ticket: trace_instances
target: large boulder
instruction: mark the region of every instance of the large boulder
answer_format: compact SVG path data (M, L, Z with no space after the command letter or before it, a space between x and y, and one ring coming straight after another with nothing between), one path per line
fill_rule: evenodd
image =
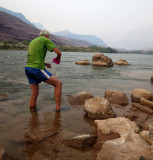
M114 62L114 64L121 65L129 65L129 64L126 60L122 59L117 60L119 61Z
M93 56L92 59L92 65L95 66L101 66L112 67L114 64L111 58L106 56L103 54L97 54Z
M96 97L85 101L84 109L88 117L94 119L101 119L114 118L116 116L112 109L112 108L109 101L106 99L104 98Z
M73 133L69 131L65 130L63 130L60 134L60 139L62 143L70 147L75 148L81 149L82 148L88 147L96 143L96 141L97 137L93 135L89 134L83 134Z
M66 101L72 105L84 105L86 100L89 99L94 98L94 96L87 92L81 92L79 93L70 95L65 97L65 101Z
M91 63L87 60L83 60L81 61L76 61L75 64L82 65L89 65Z
M139 127L133 122L128 119L123 117L118 117L120 118L113 118L105 120L95 120L96 126L97 126L98 140L102 133L103 134L108 135L114 133L119 135L119 139L118 137L115 139L110 140L106 140L102 146L102 148L98 154L97 155L97 160L138 160L141 156L146 158L147 159L151 159L153 156L152 152L151 151L151 146L145 139L144 140L140 134L137 134L139 130ZM103 139L103 137L100 138Z
M129 101L125 93L117 91L110 90L106 90L108 91L105 91L105 96L104 96L110 103L117 104L124 106L128 105Z
M141 98L145 98L144 99L152 101L153 99L153 93L150 92L150 91L143 89L135 89L132 91L131 100L134 102L138 102L139 103Z

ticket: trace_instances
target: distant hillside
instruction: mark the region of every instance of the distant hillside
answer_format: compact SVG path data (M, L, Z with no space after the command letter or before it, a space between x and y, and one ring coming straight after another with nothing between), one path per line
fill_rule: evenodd
M91 35L80 35L69 32L71 31L66 30L64 31L63 31L52 33L55 35L63 36L64 37L76 39L81 40L83 40L93 44L94 45L100 46L103 47L107 47L107 46L103 40L95 36Z
M38 37L40 30L33 26L26 23L20 19L4 12L0 11L0 40L11 40L22 41L27 40L25 41L30 41L35 38ZM92 45L92 44L89 43L84 41L76 40L68 38L61 37L59 36L55 36L51 34L50 35L50 39L57 45L75 46L78 47L82 46L83 47L88 47Z
M4 12L16 17L29 24L34 26L34 24L32 24L29 20L28 21L22 13L17 13L4 8L0 7L0 11Z

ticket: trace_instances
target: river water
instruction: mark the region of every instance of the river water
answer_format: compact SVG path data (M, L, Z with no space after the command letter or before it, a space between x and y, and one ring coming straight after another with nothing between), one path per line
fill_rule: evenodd
M4 146L7 150L19 160L30 159L44 159L45 156L49 159L66 160L70 159L73 160L94 160L98 151L91 147L81 150L67 147L60 142L59 137L59 133L64 129L76 133L91 133L91 131L94 121L87 118L83 109L79 107L73 107L62 102L62 107L68 109L59 113L54 113L55 103L53 95L53 88L44 83L40 83L40 91L37 104L37 113L31 115L29 108L30 89L24 72L24 67L26 63L27 55L26 51L5 50L0 50L0 94L6 94L10 97L5 101L0 101L0 146ZM85 66L75 64L75 61L87 59L86 60L92 61L92 56L97 53L69 52L63 52L61 63L60 65L52 64L51 72L55 74L57 78L61 80L63 84L62 99L67 95L83 91L87 91L96 96L104 97L105 90L117 90L126 93L130 101L131 94L133 89L138 88L146 89L153 92L153 85L150 81L150 79L153 74L153 55L131 54L118 54L110 53L105 55L111 58L114 62L120 59L124 59L128 61L130 65L126 66L121 66L115 65L112 67L97 67L91 65ZM53 137L48 138L47 140L37 144L33 144L25 143L24 140L27 134L32 132L39 133L45 132L47 130L51 130L57 134ZM55 53L48 53L45 61L50 63L53 57L55 57Z

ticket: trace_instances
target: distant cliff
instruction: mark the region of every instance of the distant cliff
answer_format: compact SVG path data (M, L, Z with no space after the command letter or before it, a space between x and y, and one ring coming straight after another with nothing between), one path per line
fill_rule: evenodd
M22 41L27 40L25 41L30 41L35 38L38 37L40 30L33 26L25 22L20 19L5 12L0 11L0 40L9 40ZM88 42L79 40L69 39L71 38L66 38L58 36L53 36L55 35L50 34L50 39L57 45L75 46L78 47L82 46L83 47L88 47L93 45Z
M33 26L35 25L33 24L29 21L29 19L28 21L22 13L17 13L4 8L0 7L0 11L7 13L20 19L28 24L32 25Z
M81 40L83 40L93 44L94 45L102 47L107 47L106 43L101 39L93 35L82 35L71 33L70 31L66 30L64 31L52 33L55 35L63 36L64 37L76 39Z

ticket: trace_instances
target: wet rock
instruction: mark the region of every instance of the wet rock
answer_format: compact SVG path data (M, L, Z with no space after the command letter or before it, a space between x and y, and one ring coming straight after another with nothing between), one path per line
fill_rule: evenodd
M153 115L153 110L145 106L143 106L138 103L132 103L132 106L135 107L141 111L146 113L150 115Z
M95 120L95 121L97 128L98 138L99 140L99 136L102 134L108 135L114 133L119 135L120 137L115 139L109 140L108 140L102 145L102 149L100 151L97 155L97 159L95 160L103 160L101 159L108 160L133 160L138 160L140 157L141 156L145 157L147 159L151 159L153 155L151 151L151 145L143 139L142 138L140 134L137 134L138 130L139 132L139 127L133 122L126 118L120 117L118 118L112 118L105 120Z
M41 131L37 129L38 130L30 130L25 133L25 142L28 144L39 143L47 139L48 138L53 137L59 133L53 130L47 130Z
M32 157L31 156L30 160L49 160L51 159L46 156L48 155L42 155L42 153L38 151L36 151Z
M143 131L149 131L149 126L150 122L144 122L144 124L142 128Z
M81 61L76 61L75 64L82 65L89 65L91 63L87 60L83 60Z
M98 97L96 97L85 101L85 104L84 109L88 117L94 119L101 119L114 118L116 116L112 109L112 108L109 101L107 99Z
M153 109L153 102L145 99L143 98L140 99L140 104L144 106L146 106L152 109Z
M125 93L117 91L110 90L106 90L108 91L105 91L105 96L104 96L110 103L117 104L124 106L128 105L129 101Z
M151 148L152 155L153 155L153 140L150 136L150 132L148 131L143 131L139 134L151 145L150 149ZM152 156L152 157L153 157L153 156Z
M96 143L96 141L97 137L93 135L87 134L83 134L73 133L69 131L64 130L64 131L61 132L60 137L61 142L66 145L73 148L77 148L79 149L91 146Z
M0 101L3 101L8 99L8 95L6 94L0 94Z
M150 91L143 89L135 89L132 91L131 100L134 102L140 102L140 99L143 98L147 100L148 100L152 101L153 97L153 93L150 92Z
M92 65L95 66L101 66L112 67L114 64L111 58L106 56L103 54L97 54L93 56L92 59Z
M122 65L128 65L130 64L126 61L127 60L121 59L117 61L113 64Z
M17 159L13 157L9 154L7 152L4 147L0 147L0 160L15 160Z
M73 94L66 97L65 98L68 102L69 103L72 105L84 105L86 100L89 99L93 98L94 96L87 92L80 92L82 93Z
M124 115L125 118L127 118L132 121L136 120L138 118L135 114L130 112L126 112Z

